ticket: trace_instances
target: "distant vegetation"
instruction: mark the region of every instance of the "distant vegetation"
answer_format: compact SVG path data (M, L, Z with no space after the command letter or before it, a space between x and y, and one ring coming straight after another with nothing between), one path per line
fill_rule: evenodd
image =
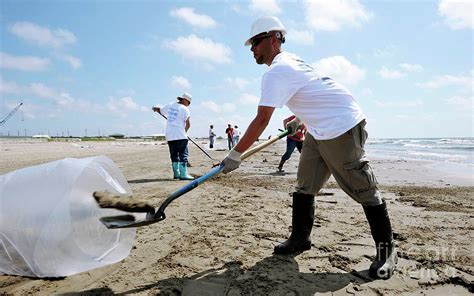
M148 136L144 137L136 136L128 137L124 136L110 135L111 136L99 137L52 137L47 139L48 142L65 142L74 141L95 142L106 141L127 140L131 140L154 141L163 141L165 140L165 136Z
M48 139L48 142L60 142L79 141L113 141L117 140L115 138L107 137L53 137Z

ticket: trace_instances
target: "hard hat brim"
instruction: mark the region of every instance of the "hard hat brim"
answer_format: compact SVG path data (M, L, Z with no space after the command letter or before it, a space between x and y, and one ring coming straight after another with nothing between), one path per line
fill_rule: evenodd
M277 32L281 32L284 37L286 34L286 30L282 29L278 29L278 28L274 30L270 30L266 32L262 32L253 36L252 36L244 42L244 46L251 46L251 42L250 41L257 36L264 33L268 33L267 34L273 31Z

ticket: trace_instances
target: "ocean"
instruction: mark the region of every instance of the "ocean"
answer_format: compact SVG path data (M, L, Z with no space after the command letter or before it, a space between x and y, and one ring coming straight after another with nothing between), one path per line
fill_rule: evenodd
M423 160L456 164L470 167L474 167L474 137L467 137L465 138L417 138L369 139L365 146L367 155L369 155L391 158L409 160Z

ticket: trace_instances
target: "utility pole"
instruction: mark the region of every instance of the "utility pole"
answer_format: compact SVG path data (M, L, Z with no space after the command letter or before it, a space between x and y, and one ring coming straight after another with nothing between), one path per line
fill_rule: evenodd
M26 138L27 134L27 131L25 127L24 131L24 135Z
M87 129L85 129L85 137L87 137Z

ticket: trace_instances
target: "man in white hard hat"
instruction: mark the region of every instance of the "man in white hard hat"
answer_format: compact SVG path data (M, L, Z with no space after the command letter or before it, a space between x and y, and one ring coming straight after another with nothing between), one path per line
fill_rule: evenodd
M190 93L185 93L182 95L177 97L177 101L169 103L163 107L154 106L152 110L166 116L167 120L166 129L166 138L169 148L174 179L185 180L193 180L194 178L187 174L188 151L187 153L188 138L186 133L190 127L190 112L188 108L192 101L192 97Z
M288 240L274 248L276 254L286 254L302 252L311 248L311 232L314 219L314 197L332 174L340 186L349 196L362 205L371 229L371 233L376 244L377 255L369 270L372 277L388 279L393 273L398 259L394 246L391 225L385 201L381 199L375 176L365 155L364 147L367 137L365 116L351 93L341 85L328 77L318 75L311 66L295 55L282 51L281 44L285 42L286 29L277 17L261 17L253 23L250 36L245 45L249 45L257 64L265 64L269 67L263 75L261 85L261 94L257 114L238 143L223 161L224 167L223 172L228 173L239 167L242 154L256 141L265 129L270 120L275 108L280 108L285 105L296 115L295 119L287 123L286 127L293 135L302 122L307 126L307 132L301 153L297 176L296 192L293 193L292 224L292 232Z

